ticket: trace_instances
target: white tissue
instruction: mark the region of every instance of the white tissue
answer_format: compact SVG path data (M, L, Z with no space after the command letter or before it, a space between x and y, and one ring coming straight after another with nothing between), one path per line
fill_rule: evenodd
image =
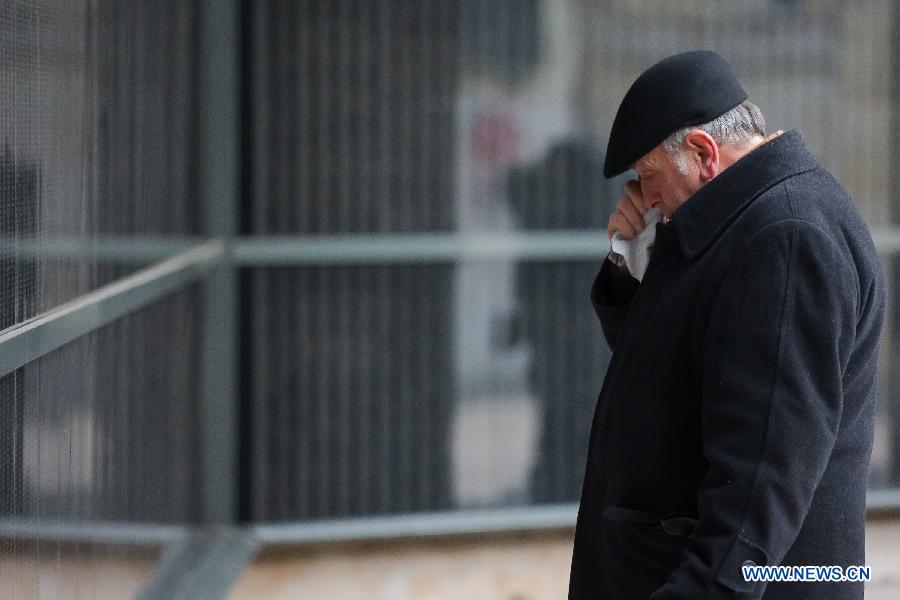
M632 240L626 240L620 236L620 232L616 231L611 238L611 250L623 256L630 274L641 281L649 263L650 251L655 240L656 229L655 225L661 218L661 211L657 208L644 213L643 217L646 228Z

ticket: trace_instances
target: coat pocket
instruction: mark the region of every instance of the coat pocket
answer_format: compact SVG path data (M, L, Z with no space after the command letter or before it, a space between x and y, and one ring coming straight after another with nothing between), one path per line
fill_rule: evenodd
M634 525L647 527L651 530L660 531L668 535L676 537L686 537L690 535L697 523L697 519L689 513L681 512L671 512L660 515L647 511L627 508L611 504L604 509L603 514L605 519L621 523L630 523Z
M668 513L664 515L614 505L602 509L602 534L599 540L598 555L605 566L604 571L608 573L610 590L616 590L612 597L630 598L647 597L665 582L671 572L678 566L683 552L690 538L686 535L668 533L662 524L672 517Z

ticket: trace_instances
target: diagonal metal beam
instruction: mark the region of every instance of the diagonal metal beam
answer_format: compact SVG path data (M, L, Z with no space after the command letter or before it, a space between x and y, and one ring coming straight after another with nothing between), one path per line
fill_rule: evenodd
M225 526L217 526L198 530L168 548L165 552L155 576L137 595L138 600L216 600L227 597L230 589L256 555L258 543L242 529Z
M225 263L225 246L223 240L215 239L93 291L59 307L25 322L0 335L0 377L5 375L44 355L82 336L141 308L169 294L202 277L209 271Z

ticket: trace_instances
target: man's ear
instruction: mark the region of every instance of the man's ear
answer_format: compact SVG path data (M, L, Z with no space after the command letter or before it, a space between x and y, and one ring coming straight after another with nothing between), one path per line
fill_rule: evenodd
M685 141L685 145L688 156L697 162L700 177L702 182L705 183L715 177L719 172L719 151L718 146L708 133L699 129L694 129L687 134Z

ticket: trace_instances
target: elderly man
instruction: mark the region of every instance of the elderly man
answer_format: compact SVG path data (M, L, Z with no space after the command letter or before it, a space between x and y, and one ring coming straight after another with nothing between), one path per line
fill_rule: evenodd
M817 160L796 130L765 139L765 123L722 56L706 51L678 54L653 65L636 80L620 104L611 132L603 174L610 177L631 168L638 172L609 221L608 234L630 239L644 231L644 214L652 208L662 211L647 267L640 280L606 259L590 294L613 354L594 414L572 559L569 598L575 600L690 600L728 598L863 599L863 582L772 582L747 580L743 567L782 565L864 566L865 489L872 445L877 353L886 300L884 277L870 234L847 194Z

